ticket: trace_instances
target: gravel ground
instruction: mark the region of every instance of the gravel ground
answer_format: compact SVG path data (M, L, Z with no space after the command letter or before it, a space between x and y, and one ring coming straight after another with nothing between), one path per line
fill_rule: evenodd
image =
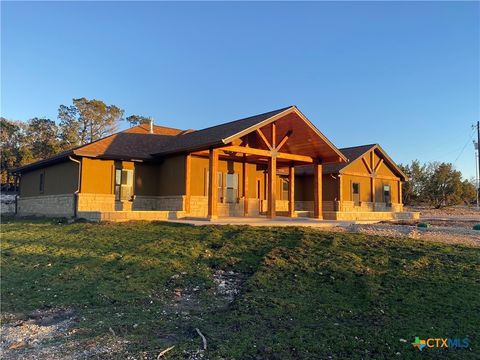
M415 206L417 207L405 207L405 211L409 211L420 212L422 218L446 218L453 219L451 218L468 219L478 219L480 222L480 210L473 206L468 207L466 206L458 206L446 207L438 209L427 207Z
M38 310L28 314L2 314L1 339L1 358L11 360L30 359L34 360L47 359L51 360L70 359L81 359L95 357L109 357L123 349L122 341L110 338L104 340L100 346L94 345L80 344L76 341L69 341L68 338L77 332L76 324L77 320L75 313L72 309L52 309L43 311Z

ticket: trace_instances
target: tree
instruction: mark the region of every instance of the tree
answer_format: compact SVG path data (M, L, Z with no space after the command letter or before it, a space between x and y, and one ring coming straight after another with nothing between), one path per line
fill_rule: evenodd
M453 165L450 163L441 163L435 162L428 165L428 172L429 178L424 191L424 195L432 206L439 208L443 206L458 204L461 201L462 185L461 173L453 169Z
M146 117L138 115L131 115L126 118L126 120L131 124L129 125L134 126L142 124L149 124L152 120L150 117Z
M122 119L124 111L114 105L106 105L103 101L94 99L90 100L83 98L73 99L73 105L69 106L61 105L58 111L58 117L60 120L60 128L61 132L60 136L65 146L71 147L85 144L94 141L111 134L117 130L118 124Z
M53 120L42 118L34 118L29 121L26 129L25 140L29 143L31 151L35 160L44 159L56 154L62 150L59 138L59 129Z
M41 118L34 118L26 122L8 120L4 118L1 118L0 138L1 142L1 181L3 184L8 183L13 183L10 172L15 168L42 159L52 156L61 150L60 143L58 137L58 128L52 120Z
M86 143L87 139L86 128L83 132L82 129L81 124L78 120L78 109L74 105L70 106L60 105L58 112L58 117L60 120L59 128L60 130L60 139L62 143L62 148L67 149L75 147L81 144Z
M9 175L10 170L19 164L19 145L20 127L14 122L1 117L0 120L0 136L1 156L0 169L1 183L6 184L11 183L11 179Z
M476 200L476 193L477 191L474 180L464 180L462 183L461 199L467 205L474 203Z
M402 199L404 204L409 205L414 203L418 203L422 198L424 189L428 181L427 166L428 165L422 164L417 160L413 160L410 165L404 165L400 164L399 166L406 175L408 176L409 180L402 184Z

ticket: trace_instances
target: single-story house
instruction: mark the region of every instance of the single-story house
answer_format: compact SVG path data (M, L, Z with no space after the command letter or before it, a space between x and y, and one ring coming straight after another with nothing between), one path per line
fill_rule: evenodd
M336 213L356 213L375 212L378 218L392 218L409 216L401 211L400 182L406 180L405 176L377 144L355 150L337 149L295 105L285 108L199 130L183 130L147 124L140 125L34 163L15 169L14 174L19 177L20 190L17 200L17 214L71 217L102 220L157 219L191 217L214 219L220 216L267 216L273 219L277 214L293 217L301 215L317 218L343 218ZM374 197L363 192L373 182ZM383 182L387 180L391 181L389 196ZM333 182L336 177L338 185Z

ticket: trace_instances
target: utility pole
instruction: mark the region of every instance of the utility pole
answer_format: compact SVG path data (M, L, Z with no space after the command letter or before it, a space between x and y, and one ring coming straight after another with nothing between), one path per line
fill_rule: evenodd
M476 200L477 210L479 207L480 187L480 180L479 176L480 168L480 121L477 121L476 127L477 129L477 139L476 143L474 140L474 144L476 152L476 185L477 195Z
M479 156L478 151L478 145L477 141L473 141L475 149L474 156L475 154L476 173L475 181L476 191L476 202L477 210L479 207L479 190L480 186L479 173L478 160Z
M478 151L478 147L480 144L480 121L477 121L477 153ZM480 172L480 155L479 153L478 160L478 166ZM478 188L479 190L480 186L477 186L477 190Z

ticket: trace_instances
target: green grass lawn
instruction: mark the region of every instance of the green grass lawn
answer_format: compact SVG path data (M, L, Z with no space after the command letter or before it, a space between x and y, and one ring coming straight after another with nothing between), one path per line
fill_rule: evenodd
M110 328L129 343L118 359L130 355L156 356L160 350L176 345L166 358L184 358L184 352L201 348L201 339L194 329L198 327L206 337L209 346L204 358L247 359L390 359L443 358L480 359L480 248L352 234L331 233L307 228L257 228L242 226L207 226L197 227L156 222L135 222L116 224L94 224L86 223L60 224L50 221L5 221L2 226L1 291L2 313L27 313L33 310L55 307L72 308L78 316L76 325L80 330L71 338L89 345L111 335ZM219 269L237 272L241 281L240 293L231 304L220 301L211 275ZM424 349L421 353L411 345L415 337L469 337L470 349ZM178 291L190 295L190 300L178 300Z

